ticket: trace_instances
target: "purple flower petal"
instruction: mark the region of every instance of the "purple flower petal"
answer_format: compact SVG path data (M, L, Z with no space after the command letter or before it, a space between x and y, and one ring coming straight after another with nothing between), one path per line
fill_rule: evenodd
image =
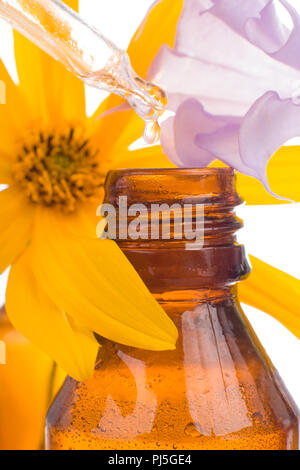
M188 35L185 27L189 24L194 27L196 25L204 30L212 23L221 22L234 32L248 40L275 59L298 69L300 68L299 48L300 22L300 17L297 11L285 0L278 0L281 5L288 11L293 23L293 28L290 32L287 27L282 23L276 11L276 2L273 0L199 0L186 0L183 11L178 26L178 32L176 40L175 50L183 54L191 55L191 51L196 50L200 46L197 40L192 48L191 45L192 37L191 30ZM203 56L196 52L196 56L201 58Z
M297 11L285 0L281 0L281 4L287 9L292 19L294 25L291 33L286 43L276 52L270 55L275 59L282 62L294 67L300 70L300 57L299 53L300 43L300 17Z
M261 181L269 192L275 196L268 184L266 173L268 161L278 148L300 128L300 107L296 106L289 100L281 100L276 93L267 93L255 103L243 120L232 116L214 116L206 112L201 104L196 99L189 99L182 102L178 109L175 117L170 118L164 123L162 145L165 152L172 161L180 167L201 167L207 165L217 158L239 171L250 176L255 177ZM275 112L278 118L274 125L270 125L270 118ZM286 123L283 127L279 116L283 116Z
M161 137L160 141L163 149L165 153L172 162L179 167L184 167L185 163L182 161L177 153L175 145L174 119L174 117L170 117L164 121L161 125Z
M300 75L295 73L292 80L288 74L276 69L267 70L262 66L256 71L261 75L258 80L255 74L248 74L243 71L243 67L235 69L230 66L208 62L178 54L164 45L149 70L148 78L168 92L168 108L175 111L180 103L179 96L182 100L188 97L194 97L204 105L205 109L211 113L219 114L244 115L255 100L269 89L272 84L272 75L277 83L277 89L280 88L283 96L289 96L292 83L300 79ZM260 66L260 62L255 55L254 62ZM246 51L240 57L245 57ZM290 86L288 91L286 85Z
M267 182L266 171L268 161L280 146L293 137L300 135L300 107L296 100L299 95L300 83L300 16L286 0L278 0L290 15L293 22L292 31L283 25L276 11L274 0L185 0L184 7L178 26L174 51L163 45L149 71L149 78L167 91L170 109L177 114L165 123L162 129L162 144L170 159L180 166L202 166L209 163L214 155L236 169L261 180L267 189L271 192Z
M279 19L274 2L270 0L265 7L260 12L257 18L255 16L251 17L250 15L245 24L244 29L247 37L251 42L259 47L267 53L271 54L276 52L282 48L287 42L291 33L288 29Z
M215 116L210 114L205 111L201 103L194 99L188 99L179 106L174 121L175 150L182 167L183 166L191 167L196 166L206 166L218 157L220 159L230 166L249 175L258 177L258 174L241 160L239 145L239 134L241 122L240 118L228 116ZM170 158L167 146L164 149Z
M187 44L186 25L194 21L199 24L199 19L202 24L208 21L207 16L216 17L228 25L229 27L244 36L245 31L245 25L249 18L255 18L259 19L262 10L270 4L273 4L273 0L197 0L186 0L184 6L183 12L178 23L177 34L175 49L179 52L184 53L189 53L185 49ZM191 50L190 45L188 45L188 50ZM200 15L204 17L200 19Z
M268 161L277 150L287 141L295 136L300 135L300 106L294 104L291 99L282 100L276 92L268 92L263 96L254 104L246 115L241 125L239 140L240 146L240 152L242 160L246 166L251 168L258 174L260 179L268 190L269 189L266 172Z
M242 115L246 113L255 100L269 90L276 90L282 99L290 97L294 91L295 85L300 79L300 72L289 66L275 60L253 44L243 38L216 17L206 14L192 18L191 23L186 24L185 46L180 52L170 50L167 46L163 46L153 63L149 71L149 79L161 86L170 94L179 94L194 97L201 101L207 111L211 113L233 115ZM184 54L183 50L189 50L189 54Z
M204 149L199 148L195 142L195 137L201 128L205 129L208 132L213 132L215 125L214 121L206 117L205 113L198 112L198 106L202 110L202 106L195 100L187 100L180 105L175 116L170 118L162 124L162 136L161 143L165 152L172 162L181 167L205 167L215 159L215 155Z
M229 26L238 32L247 39L275 59L298 69L300 68L299 45L300 47L300 17L298 13L287 0L279 0L279 3L288 11L293 23L293 27L291 31L281 22L276 10L275 0L215 0L215 6L211 8L209 12L226 22Z

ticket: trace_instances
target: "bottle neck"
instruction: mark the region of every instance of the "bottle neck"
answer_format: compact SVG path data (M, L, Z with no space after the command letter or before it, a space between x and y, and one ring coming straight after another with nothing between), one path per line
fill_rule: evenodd
M242 225L235 215L234 207L242 202L235 189L235 181L234 172L230 169L174 169L170 170L122 170L111 172L107 177L105 205L115 207L116 220L113 237L141 277L149 289L159 301L168 300L215 299L233 295L232 287L250 272L244 247L236 242L236 232Z

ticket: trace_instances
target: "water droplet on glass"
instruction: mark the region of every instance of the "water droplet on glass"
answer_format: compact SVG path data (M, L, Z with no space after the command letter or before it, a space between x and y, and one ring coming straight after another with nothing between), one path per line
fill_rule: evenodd
M193 423L190 423L185 427L184 432L185 434L190 437L198 437L200 436L200 432L198 431Z

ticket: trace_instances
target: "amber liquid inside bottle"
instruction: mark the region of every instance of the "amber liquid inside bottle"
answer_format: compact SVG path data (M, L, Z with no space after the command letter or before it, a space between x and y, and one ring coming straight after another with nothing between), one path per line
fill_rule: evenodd
M187 249L186 240L173 239L178 215L175 211L171 217L171 240L131 239L119 240L117 235L117 242L151 291L177 326L179 334L176 349L172 351L156 352L136 349L100 338L102 347L93 377L81 384L68 377L48 413L46 439L48 449L118 449L233 450L283 450L298 449L298 410L243 313L238 301L236 283L250 272L243 246L237 244L235 232L242 224L235 218L234 207L241 202L236 192L233 172L228 169L177 170L124 170L110 173L106 183L106 201L118 206L118 197L128 196L128 204L142 203L149 207L154 203L179 203L204 205L204 246L194 250Z

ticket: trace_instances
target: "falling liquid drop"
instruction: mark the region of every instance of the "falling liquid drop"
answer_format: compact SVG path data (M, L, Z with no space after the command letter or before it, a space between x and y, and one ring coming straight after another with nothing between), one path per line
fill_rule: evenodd
M144 80L137 76L131 66L128 55L123 51L115 51L113 57L103 70L88 75L83 78L88 85L108 90L121 96L126 99L128 103L145 123L145 127L143 136L146 143L153 146L160 138L160 127L158 121L165 111L167 103L167 96L163 89L152 83Z
M150 82L144 81L138 77L134 78L140 90L144 92L142 98L139 94L134 96L137 98L135 102L135 110L140 117L144 120L145 124L144 135L144 139L146 143L152 145L159 141L160 135L160 128L158 120L164 112L167 104L167 98L165 92L159 87Z
M149 121L145 123L145 127L143 136L146 143L151 145L154 144L159 141L160 135L160 127L157 121Z

